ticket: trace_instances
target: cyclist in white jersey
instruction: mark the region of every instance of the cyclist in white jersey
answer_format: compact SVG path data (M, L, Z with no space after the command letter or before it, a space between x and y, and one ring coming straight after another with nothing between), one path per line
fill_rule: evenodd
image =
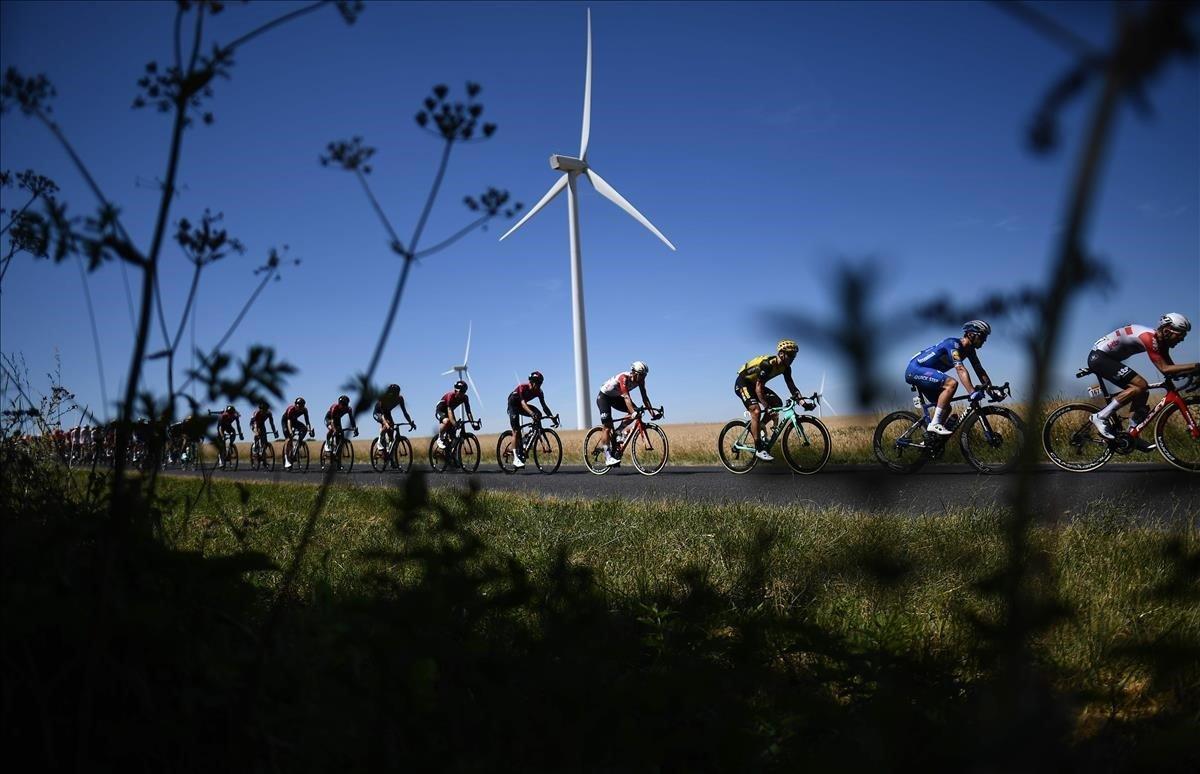
M1133 401L1132 418L1136 425L1148 412L1148 381L1123 362L1137 353L1145 352L1158 370L1165 376L1179 375L1195 371L1200 367L1197 363L1173 364L1168 351L1184 340L1191 327L1190 320L1180 313L1168 313L1161 318L1157 329L1131 324L1118 329L1096 341L1088 357L1088 367L1094 373L1123 388L1102 410L1094 414L1091 420L1099 433L1106 438L1115 438L1108 425L1108 418L1120 407Z
M639 388L644 407L651 405L646 391L645 380L649 370L647 365L642 361L634 361L629 371L619 373L604 382L597 397L596 401L604 431L603 439L606 455L605 464L610 467L620 463L619 455L614 457L612 439L614 428L611 411L618 410L633 414L637 409L630 396L631 390L635 387Z

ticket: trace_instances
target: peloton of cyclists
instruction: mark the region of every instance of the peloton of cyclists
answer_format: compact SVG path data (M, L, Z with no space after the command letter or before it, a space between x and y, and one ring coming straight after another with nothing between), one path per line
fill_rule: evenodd
M520 436L520 424L521 416L530 416L536 425L540 423L543 411L548 416L553 414L546 403L542 389L544 377L540 371L535 370L530 374L527 382L517 385L508 397L507 408L510 425L513 433L514 467L521 468L525 465L524 456ZM542 411L530 404L535 398L541 403Z
M467 393L469 388L464 380L458 380L451 391L444 394L435 407L435 417L439 425L438 436L436 445L439 450L446 450L453 435L456 422L454 411L458 406L462 405L466 413L466 417L469 422L475 423Z
M782 374L793 399L799 400L800 394L793 380L791 366L799 349L795 340L785 339L778 341L776 355L761 355L748 361L739 369L733 390L750 414L751 434L755 438L756 456L760 459L771 462L774 458L766 447L765 430L760 434L760 426L764 420L764 411L782 406L782 400L775 392L766 387L766 382ZM773 415L767 414L764 421L771 424L774 420Z
M1088 356L1087 364L1091 371L1123 389L1103 409L1092 415L1091 420L1100 435L1108 439L1114 439L1108 420L1119 407L1132 402L1131 419L1135 425L1140 424L1148 413L1148 381L1124 363L1127 358L1144 351L1155 367L1166 377L1196 372L1200 369L1199 363L1173 364L1168 351L1183 341L1192 326L1188 318L1179 313L1169 313L1162 316L1156 328L1130 324L1116 330L1097 340ZM1151 450L1153 446L1146 443L1143 450Z
M410 431L415 430L416 425L407 411L404 399L399 385L394 383L388 386L384 393L375 403L373 417L380 425L379 446L384 449L386 442L396 427L395 422L390 413L397 407L401 410L408 425Z
M620 451L613 442L614 429L612 413L616 409L630 415L638 410L630 396L631 390L635 387L639 388L644 407L649 408L651 404L646 391L645 381L649 371L648 364L639 360L632 363L629 371L619 373L604 382L596 398L596 404L600 412L600 418L604 429L603 440L605 451L605 465L611 467L620 464ZM652 410L651 414L657 419L660 415Z
M332 440L335 434L342 434L344 430L341 425L341 418L348 415L350 427L355 437L359 434L353 409L351 405L349 396L343 394L339 396L336 402L328 409L324 418L326 424L327 434L325 442L325 449L329 452L333 451Z
M926 400L936 403L927 430L932 433L945 436L953 434L953 424L949 428L942 422L960 381L965 389L969 391L971 401L981 400L992 381L979 361L977 350L983 346L991 332L990 324L982 320L971 320L963 325L963 335L959 337L950 337L919 352L910 360L905 373L905 382L914 386ZM974 386L963 360L969 361L981 383L979 389ZM957 377L946 375L951 368L955 370Z
M303 439L306 434L311 437L315 434L311 422L305 399L298 396L290 406L282 412L281 419L283 426L284 436L289 440L293 438ZM291 457L287 453L289 446L285 446L285 469L290 469L293 463Z

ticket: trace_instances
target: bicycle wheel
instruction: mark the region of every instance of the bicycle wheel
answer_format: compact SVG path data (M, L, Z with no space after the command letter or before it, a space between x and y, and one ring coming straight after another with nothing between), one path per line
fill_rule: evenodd
M437 448L436 443L438 439L437 434L429 440L428 458L432 471L440 473L445 471L449 464L449 455L447 450Z
M261 463L260 443L256 440L252 442L249 451L249 459L250 469L253 471L258 471Z
M275 468L275 457L273 443L267 442L262 445L260 452L260 464L262 469L268 472L273 472Z
M873 439L873 448L876 458L892 472L913 473L923 466L927 460L923 443L924 424L914 413L905 411L896 411L884 417L877 426ZM922 444L917 446L911 444Z
M293 470L300 472L308 472L310 456L308 441L302 440L296 444L294 451L295 455L293 462Z
M1155 432L1155 439L1159 451L1170 464L1189 472L1200 472L1200 438L1192 435L1188 426L1187 419L1175 404L1170 404L1157 421ZM1193 426L1200 427L1200 396L1184 398Z
M381 473L387 470L390 461L387 454L384 446L379 443L379 437L372 440L369 451L369 457L372 468L375 472Z
M1096 406L1086 403L1073 403L1058 408L1049 415L1043 429L1043 446L1050 460L1063 469L1074 472L1082 472L1094 470L1105 464L1113 454L1113 448L1106 439L1102 437L1090 421L1092 415L1099 410Z
M407 438L403 436L399 436L392 452L392 463L396 470L401 473L406 473L411 469L413 461L413 454L411 444Z
M782 448L784 459L794 472L802 474L813 474L822 469L829 460L831 452L831 437L825 425L816 417L805 415L798 415L794 417L795 424L786 425L782 438Z
M644 433L632 439L627 448L631 451L634 465L637 470L644 475L650 476L656 474L662 470L667 462L669 453L669 446L666 434L660 427L654 424L646 424Z
M750 437L749 420L734 420L727 423L720 432L718 438L718 452L722 463L731 473L740 474L748 472L754 468L758 460L753 449L753 443Z
M226 463L226 469L231 472L235 472L238 470L239 458L238 450L236 444L231 441L228 445Z
M347 474L351 472L354 464L354 450L352 441L343 437L340 441L338 449L339 457L339 471Z
M601 426L590 429L585 437L583 447L583 456L585 465L592 474L602 475L608 472L609 468L605 465L604 428Z
M476 471L480 463L481 453L481 448L477 437L470 433L465 433L456 449L456 456L459 467L466 473L472 473Z
M513 434L511 430L507 430L500 435L497 441L496 452L496 456L498 464L501 470L506 473L515 473L516 468L513 464L514 452Z
M542 430L537 442L532 447L532 456L535 464L541 472L548 475L554 473L559 469L562 459L562 444L559 435L552 429L547 428Z
M985 406L972 413L960 429L959 442L964 459L979 472L987 474L998 474L1008 472L1016 465L1024 439L1024 423L1015 412L1001 406Z

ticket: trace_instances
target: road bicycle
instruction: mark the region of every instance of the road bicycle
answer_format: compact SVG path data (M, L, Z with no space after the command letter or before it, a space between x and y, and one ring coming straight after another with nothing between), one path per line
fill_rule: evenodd
M273 444L267 439L265 430L256 435L250 449L250 459L251 469L256 471L261 470L272 472L275 466L275 456ZM273 432L274 437L278 437L278 433Z
M336 464L338 472L351 473L354 462L354 454L353 443L345 437L345 430L339 426L335 426L333 433L321 446L320 461L320 467L323 472L330 466ZM357 436L358 432L356 428L353 433Z
M1167 462L1184 471L1200 473L1200 376L1188 375L1178 389L1171 377L1150 385L1148 389L1165 389L1166 393L1156 406L1143 418L1125 429L1126 418L1114 414L1109 417L1108 425L1115 438L1105 439L1091 421L1092 415L1103 407L1089 403L1071 403L1057 408L1048 416L1043 429L1043 446L1051 461L1065 470L1076 472L1092 471L1102 466L1115 454L1127 455L1135 451L1152 451L1155 447ZM1112 399L1103 378L1095 373L1097 384L1088 389L1092 397L1102 397L1105 405ZM1141 434L1155 419L1154 448L1140 445ZM1082 378L1094 373L1090 368L1082 368L1076 374L1076 378Z
M828 461L831 453L830 432L817 417L797 412L797 407L809 412L816 407L820 395L815 393L811 396L802 396L799 401L788 399L782 407L771 408L767 413L776 415L775 427L768 439L760 426L760 433L766 442L765 448L770 449L780 440L784 460L795 473L812 474L822 469ZM731 473L740 474L749 472L759 462L749 420L745 419L729 421L722 429L718 437L718 453L723 464Z
M294 430L286 442L284 448L284 456L285 462L291 462L291 468L286 468L294 472L307 472L309 465L309 448L304 430ZM309 437L313 436L313 431L310 427L307 433Z
M236 473L239 463L239 453L235 442L237 434L234 432L221 432L221 448L218 449L218 465L221 469Z
M660 419L664 413L662 407L655 408L644 406L636 409L634 414L626 415L614 428L613 441L615 445L614 456L623 460L626 449L630 450L634 467L641 474L651 476L660 472L668 462L669 450L668 438L662 428L655 424L643 422L643 414L649 410L653 419ZM604 429L602 425L591 428L585 437L583 446L585 466L594 474L601 475L607 473L610 468L605 465Z
M969 407L961 420L953 413L942 423L957 434L963 458L977 471L987 474L1005 473L1015 467L1024 436L1024 423L1016 413L1005 407L980 405L983 399L971 400L971 393L951 399L951 404L960 401L969 401ZM896 411L883 418L875 430L873 444L875 456L889 470L900 473L913 473L929 461L941 458L952 435L942 436L927 431L931 410L936 404L925 400L914 385L914 404L923 411L920 417L909 411ZM988 388L986 393L993 404L1011 396L1011 389L1008 382L1001 386Z
M199 464L199 445L197 441L193 439L187 439L183 442L178 461L181 470L193 470L197 468Z
M412 446L408 439L399 433L398 425L393 425L391 429L383 432L375 439L373 439L370 448L370 461L373 469L377 472L383 472L389 468L405 473L411 469L412 461ZM416 424L411 421L408 425L410 432L415 430Z
M522 422L519 426L519 443L524 459L532 461L539 471L546 474L553 474L559 469L562 458L562 448L561 439L554 429L542 428L540 417L538 421L531 420ZM513 433L511 429L503 432L497 439L496 456L500 469L506 473L514 473L517 469L513 463L514 459ZM543 418L549 419L556 429L559 425L559 416L555 416Z
M461 419L455 423L454 433L449 444L444 449L438 448L437 443L440 437L440 432L435 434L430 440L428 453L431 469L435 472L444 472L453 466L468 474L477 471L480 460L480 446L477 436L465 430L468 425L478 432L482 424L481 419L470 422Z

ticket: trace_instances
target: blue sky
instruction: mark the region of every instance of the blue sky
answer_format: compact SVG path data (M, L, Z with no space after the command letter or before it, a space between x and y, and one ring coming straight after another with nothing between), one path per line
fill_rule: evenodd
M593 3L594 65L591 164L679 247L675 253L583 183L580 201L592 387L637 357L651 363L650 394L672 421L717 421L742 411L730 389L736 368L786 334L801 341L796 380L812 390L826 370L834 406L849 408L853 375L813 345L810 332L767 328L761 310L834 314L826 289L839 257L875 257L888 309L946 292L965 304L984 292L1044 281L1082 122L1094 98L1092 91L1064 114L1065 145L1052 157L1033 157L1025 146L1025 128L1042 93L1072 64L1068 55L986 3ZM274 245L304 260L268 289L230 343L240 353L252 342L268 343L301 369L286 391L324 407L370 356L400 266L354 178L316 163L327 142L359 134L376 149L372 185L403 236L410 233L437 163L438 141L418 131L412 117L433 84L482 83L485 118L500 125L494 140L457 148L427 232L433 241L470 220L460 199L494 184L531 206L555 179L546 157L578 150L584 71L585 3L403 4L369 3L357 25L347 28L331 7L272 32L239 53L231 81L216 83L215 124L187 131L173 220L218 210L249 252L212 267L201 289L195 339L200 348L215 343L257 279L251 273ZM450 382L439 373L460 360L469 319L476 326L471 361L488 430L502 427L504 396L533 367L546 372L549 403L573 426L574 404L566 202L561 197L503 244L500 221L415 268L378 377L401 384L421 429L429 429L433 404ZM1071 313L1058 370L1064 389L1094 340L1118 323L1152 323L1166 310L1200 318L1200 85L1196 67L1173 62L1148 91L1157 113L1148 121L1122 109L1098 201L1090 244L1116 268L1117 287L1085 298ZM55 117L142 245L147 245L167 152L168 118L129 108L146 61L171 59L173 4L6 2L0 5L0 66L47 74L56 86ZM77 268L19 258L5 279L0 314L0 349L23 353L38 380L60 354L64 380L85 403L100 404L100 386ZM95 205L60 147L39 124L10 113L0 120L0 169L34 169L57 180L74 213ZM120 268L109 264L91 276L110 400L127 368L132 335ZM901 375L911 353L954 330L933 328L900 335L873 330L881 369L895 374L896 401L908 399ZM1038 7L1098 46L1107 42L1113 21L1111 4L1057 3ZM1001 323L981 356L994 378L1024 381L1021 340ZM232 5L206 27L210 40L227 41L294 3ZM190 267L170 244L163 260L167 309L181 311ZM1195 360L1200 335L1191 336L1175 359ZM150 364L147 383L161 388L161 366Z

